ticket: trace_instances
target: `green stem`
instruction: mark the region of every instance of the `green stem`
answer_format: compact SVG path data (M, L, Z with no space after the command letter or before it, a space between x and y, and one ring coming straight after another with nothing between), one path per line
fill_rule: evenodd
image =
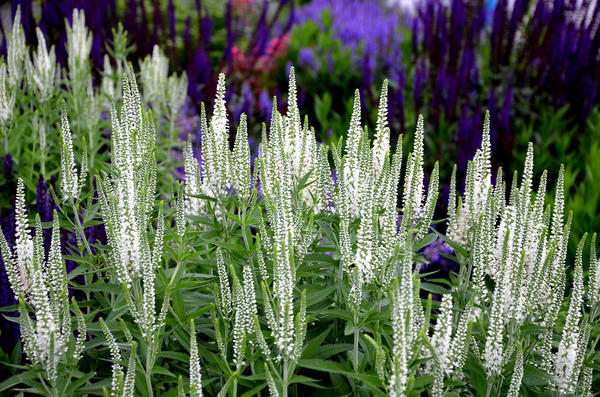
M254 360L252 360L252 362L250 364L251 370L251 374L254 375L256 373L254 367L255 369L254 364ZM254 349L255 348L251 347L251 356L254 356Z
M92 257L94 256L88 242L83 229L81 222L79 218L78 204L76 200L73 200L73 205L74 217L76 221L77 231L80 235L80 237L85 247L88 252Z
M174 124L174 115L172 115L168 118L170 118L169 123L169 133L171 145L169 146L175 146L177 142L176 140Z
M58 397L60 396L58 389L55 384L51 389L52 393L53 396Z
M145 375L148 392L148 395L151 397L153 397L152 383L151 380L151 374L146 373L146 375Z
M41 152L40 171L43 177L46 178L46 158L45 149L43 148L42 147Z
M355 318L354 339L354 368L355 373L358 373L358 355L359 335L359 330L357 318Z
M287 397L288 395L288 359L284 357L283 364L283 378L282 393L282 397Z
M380 313L381 313L382 307L382 290L380 289L378 289L377 294L377 312ZM380 329L380 322L378 319L376 323L376 329L378 333Z
M94 155L95 151L94 146L95 139L94 138L94 132L92 128L88 128L88 138L89 142L88 143L89 147L87 155L88 155L88 160L87 158L89 170L93 170L94 166Z
M76 221L76 230L80 237L84 245L91 257L93 257L93 254L86 237L79 217L78 204L75 198L72 203L73 207L74 217ZM89 278L86 273L84 276L86 286L89 285ZM89 301L91 296L89 291L86 290L85 294L88 301ZM87 313L89 314L91 307L87 307Z
M485 397L490 397L493 387L493 382L491 378L489 377L488 376L487 383L487 388Z
M151 355L152 357L152 345L148 343L147 347L146 362L146 373L145 375L148 392L148 396L153 397L153 391L151 378L152 372L153 361Z

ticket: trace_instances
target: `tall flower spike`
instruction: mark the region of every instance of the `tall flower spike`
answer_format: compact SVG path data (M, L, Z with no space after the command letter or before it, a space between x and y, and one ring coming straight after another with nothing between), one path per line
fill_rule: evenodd
M451 364L453 369L458 375L462 374L463 369L468 351L468 338L470 334L469 325L473 316L473 301L470 301L465 308L460 317L459 323L452 341Z
M133 75L130 71L122 76L123 103L119 112L113 107L111 113L113 131L112 140L112 153L111 162L114 169L112 175L99 178L98 188L101 207L106 226L108 243L112 248L110 258L115 268L118 282L130 286L133 280L140 277L145 263L149 263L151 246L146 242L147 236L145 231L149 224L155 198L157 165L154 158L155 132L151 121L144 113L140 95Z
M92 43L93 35L87 28L85 22L85 14L83 10L75 8L72 15L72 23L70 26L67 19L66 23L67 41L66 46L68 57L69 76L72 83L77 82L83 82L83 87L87 81L87 76L90 70L89 59Z
M588 296L589 304L591 308L595 307L600 301L600 260L597 256L596 251L596 233L594 233L591 240L590 249L590 260L589 273L588 292Z
M21 20L21 8L18 4L12 26L12 30L8 40L7 41L7 56L6 58L8 67L9 83L10 88L13 89L18 88L22 80L23 74L22 66L26 51L25 34L22 27Z
M353 314L355 318L359 318L363 294L363 286L364 282L362 273L356 265L354 268L348 269L348 273L351 281L350 284L350 290L348 294L348 303Z
M442 373L445 374L449 374L452 369L452 348L453 314L452 307L453 301L452 294L444 294L442 300L440 310L434 330L434 333L431 339L431 343L435 349L439 362L438 364Z
M294 351L291 359L299 360L303 351L305 336L306 338L307 318L306 311L307 307L306 298L306 289L303 289L300 301L299 310L295 318L295 330Z
M232 266L230 268L233 280L233 301L234 305L233 338L233 359L236 366L236 370L239 370L244 363L244 355L247 338L247 334L253 329L248 327L250 324L250 318L249 309L247 306L247 302L243 288Z
M15 94L15 90L11 89L7 84L7 71L6 64L0 59L0 126L4 126L12 117L16 97ZM5 130L2 134L8 134Z
M372 158L368 155L371 153L366 153L363 157L365 161L361 164L361 182L365 187L359 201L360 209L360 226L357 235L357 253L354 261L361 273L365 283L371 282L375 276L376 270L376 265L374 260L375 236L375 207L374 176L372 165ZM369 144L365 134L362 142ZM370 152L368 148L365 148L365 152Z
M67 275L64 262L61 251L60 227L58 214L55 209L53 212L53 224L51 234L50 250L47 257L47 265L45 269L48 274L48 280L51 284L50 289L50 297L58 313L60 328L63 335L67 335L71 330L71 317L69 312L68 289ZM82 324L78 317L78 325L79 331L78 344L82 345L83 341L80 341L83 333L83 339L85 339L85 323ZM77 315L77 304L75 303L76 308L75 312Z
M235 180L234 186L240 196L244 199L248 199L250 194L251 181L250 168L250 150L248 141L246 114L242 113L236 136L232 158L233 160L233 168Z
M211 170L207 175L210 186L217 195L222 195L226 193L225 189L231 186L231 170L229 144L229 127L225 99L226 88L225 83L225 75L221 73L218 80L213 114L209 126L209 134L205 138L211 150L210 157L205 158L203 153L207 170Z
M185 205L187 200L186 198L184 189L180 187L177 194L176 201L176 233L179 238L182 239L184 238L186 230L185 209Z
M403 199L404 211L405 216L412 216L413 220L419 220L423 213L422 205L423 199L423 192L424 188L423 183L424 173L423 169L424 155L424 135L423 116L419 115L417 123L414 141L414 148L407 165L405 180L404 195Z
M135 389L135 385L136 355L137 357L136 350L137 344L134 340L132 343L130 355L128 363L127 372L124 380L122 397L134 397Z
M273 377L269 369L268 363L265 362L264 365L265 367L265 371L270 397L279 397L279 393Z
M513 370L513 374L511 380L509 391L506 397L518 397L523 375L523 355L522 348L519 346L517 349L514 369Z
M119 364L122 360L120 349L117 344L115 339L102 318L101 317L99 321L106 339L109 349L111 355L112 367L111 396L113 397L121 395L121 384L122 384L124 375L122 366Z
M379 108L375 133L375 138L373 150L373 154L374 166L376 174L376 179L378 179L383 167L386 156L390 149L390 132L387 119L388 109L387 95L388 93L388 82L386 78L382 85L380 96Z
M202 213L205 207L205 201L198 197L192 197L203 194L203 184L200 166L194 155L190 136L189 136L185 147L184 158L185 185L186 205L186 212L190 215L198 215Z
M422 214L419 227L417 234L417 238L423 237L429 230L433 217L436 205L439 192L438 193L439 177L439 163L436 161L433 172L430 176L427 198L423 207Z
M353 112L349 128L347 141L345 147L345 151L346 155L343 163L344 187L346 191L347 210L352 218L359 215L361 186L360 175L359 156L362 133L361 122L360 95L358 89L355 92Z
M552 216L552 220L551 239L558 242L562 241L563 237L564 217L564 167L562 164L561 166L556 186L556 190L554 203Z
M216 264L219 280L219 294L217 303L218 303L220 309L224 316L230 316L232 309L232 305L231 290L227 273L223 257L220 249L216 249Z
M448 225L456 222L456 175L457 168L455 163L452 170L451 179L449 189L449 193L447 209L448 215Z
M511 271L504 270L498 279L494 292L487 335L484 356L484 366L487 370L489 375L498 373L501 369L504 355L503 334L504 336L504 308L507 306L509 297ZM506 263L510 261L509 254L511 230L508 230L500 235L505 237L502 241L501 262Z
M407 297L412 295L412 291L404 291L396 281L390 297L392 308L391 316L393 333L392 337L393 341L392 356L391 362L392 366L391 376L389 378L388 392L390 396L398 397L405 396L408 383L409 373L408 365L411 346L410 339L411 330L407 328L407 324L411 323L409 302Z
M251 330L253 327L253 318L257 313L256 296L254 282L254 277L251 266L245 265L243 268L243 288L245 300L246 307L248 312L247 315L247 329Z
M77 361L81 358L84 346L85 340L87 336L87 328L84 316L79 307L75 298L73 297L71 302L76 316L77 324L77 329L78 333L72 357Z
M34 270L34 247L33 240L29 231L29 222L26 210L24 185L23 181L20 177L17 182L17 187L15 209L15 232L16 238L14 252L10 255L9 251L5 251L8 247L5 241L3 244L4 249L2 253L5 260L10 257L12 265L7 267L8 274L11 279L12 288L17 300L21 294L28 300L32 292L33 285L32 285ZM8 270L10 268L15 270Z
M70 127L65 106L61 111L61 136L62 140L61 173L61 191L63 201L72 200L77 200L79 192L79 185L73 149L72 139Z
M45 38L39 26L36 31L38 42L38 48L33 58L33 62L26 57L27 76L31 87L37 90L41 102L44 102L50 98L54 89L56 72L56 57L53 45L49 52L46 45Z
M559 344L555 359L555 381L559 392L562 394L574 393L579 373L576 367L577 352L582 332L580 325L580 320L582 316L581 307L583 300L584 287L583 282L582 253L586 237L585 233L579 244L575 261L575 269L571 299L564 326L561 340Z
M202 383L201 376L200 359L199 361L197 342L195 328L194 319L190 319L190 324L190 390L190 397L202 397Z
M448 236L455 241L459 243L468 245L472 243L472 239L473 227L479 220L480 215L484 212L489 189L492 189L491 178L491 155L490 132L490 122L489 111L487 111L485 117L480 147L477 151L472 161L468 162L465 184L465 193L461 200L462 204L457 209L455 200L456 194L456 183L454 174L450 192L451 196L448 211L449 215L448 226ZM501 182L501 178L497 180Z
M319 212L324 208L319 193L319 184L317 142L315 136L314 130L308 126L308 119L306 117L302 126L300 113L297 101L297 93L294 67L291 67L289 74L288 107L286 116L278 117L281 122L281 142L286 159L290 165L290 172L293 178L294 183L297 183L310 172L310 174L305 181L305 185L302 190L302 197L303 201L307 206L312 207L315 213Z
M113 69L108 54L105 54L103 60L102 83L101 82L102 91L110 102L114 101L116 92Z
M145 58L140 64L140 74L142 85L144 92L144 100L152 106L153 111L158 114L163 111L163 106L167 105L165 98L165 92L167 92L167 88L176 88L168 86L168 75L169 61L167 57L163 54L158 45L154 45L152 55Z
M15 221L16 236L15 249L11 252L3 234L0 239L0 247L13 293L18 297L22 339L24 351L31 362L42 365L46 371L47 378L52 382L56 381L58 363L62 360L72 332L67 289L66 273L60 250L60 228L56 211L54 215L50 250L47 256L44 249L42 225L39 215L35 220L35 238L31 237L26 213L23 181L19 179L17 183L17 193ZM33 313L35 321L31 318Z
M304 146L299 108L297 102L297 91L296 87L295 70L292 66L289 73L288 111L287 116L286 151L293 159L292 168L298 172L303 165L299 163L302 150Z
M172 119L180 111L185 102L187 94L188 82L187 74L183 71L179 77L175 74L171 75L168 80L168 90L167 88L168 102L169 109Z

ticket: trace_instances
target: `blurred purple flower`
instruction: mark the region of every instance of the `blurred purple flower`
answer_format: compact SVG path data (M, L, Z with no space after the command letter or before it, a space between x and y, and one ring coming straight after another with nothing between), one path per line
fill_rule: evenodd
M174 2L173 0L169 0L167 8L168 8L169 30L169 35L173 46L175 45L176 35L176 28L175 7Z
M302 69L310 69L318 71L319 67L317 62L312 48L304 47L299 50L298 57L298 66Z
M270 99L268 94L266 90L262 90L259 97L259 105L261 114L265 119L267 123L271 121L273 106L272 100Z
M55 189L56 178L52 176L49 184L45 181L42 175L40 175L38 180L36 194L36 210L39 215L42 222L53 222L53 211L58 208L53 199L50 189L51 185ZM51 228L43 229L43 236L44 248L49 252L51 239Z
M11 153L7 153L4 157L3 164L3 174L6 180L11 180L14 176L13 172L14 170L14 166L13 159Z
M457 170L459 174L459 181L466 173L467 162L472 159L476 151L479 147L481 143L481 125L482 121L479 109L472 110L465 105L462 110L458 123L457 140L458 138L458 153Z
M5 318L5 316L12 317L17 317L18 313L14 311L12 312L3 312L0 316L0 349L10 353L18 342L20 333L20 329L18 323L13 322ZM8 279L2 255L0 252L0 307L10 306L17 304L16 300ZM0 209L0 225L5 238L9 246L13 246L15 238L15 221L14 206L11 205L10 209L4 208ZM14 204L14 199L10 201Z
M428 271L440 270L446 274L450 273L451 271L456 272L458 271L458 264L452 260L444 256L445 255L449 256L454 254L453 249L448 245L441 238L437 238L434 242L424 248L423 253L425 257L429 262L429 264L422 264L421 271Z

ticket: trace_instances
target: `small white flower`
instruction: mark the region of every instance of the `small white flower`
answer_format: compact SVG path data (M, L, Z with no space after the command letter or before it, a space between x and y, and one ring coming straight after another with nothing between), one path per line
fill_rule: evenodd
M89 58L91 50L93 35L87 28L85 22L85 14L83 10L73 9L72 20L71 26L66 20L66 25L67 39L66 48L68 56L67 62L69 70L70 82L87 82L87 76L90 71Z
M45 38L39 26L36 31L38 42L38 47L32 61L26 56L27 75L31 85L39 94L40 101L45 102L51 97L54 89L56 77L56 57L53 45L48 52L46 44Z
M61 164L61 170L60 174L61 184L61 190L63 201L70 200L77 200L79 193L79 187L78 174L76 169L71 132L66 110L64 107L61 113L61 135L62 141Z
M168 76L169 60L162 52L157 44L153 48L152 56L147 56L140 64L140 74L142 85L144 92L144 101L150 104L155 112L161 112L166 104L166 97L165 93L169 93L172 99L179 98L179 94L175 89L175 81L172 82L173 86L169 85ZM174 92L169 92L167 88L172 88Z

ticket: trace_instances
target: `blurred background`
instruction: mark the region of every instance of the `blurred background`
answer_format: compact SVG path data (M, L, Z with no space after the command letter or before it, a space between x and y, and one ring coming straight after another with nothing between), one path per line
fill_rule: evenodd
M549 169L549 186L553 186L561 164L565 164L568 206L574 212L571 253L583 231L600 231L600 219L597 215L600 201L600 105L598 94L600 79L600 9L597 0L281 0L155 0L51 1L15 0L0 5L0 54L7 54L6 39L18 4L21 8L21 19L28 46L37 43L35 28L39 25L48 43L54 44L58 63L67 67L65 20L70 21L74 7L83 9L93 37L91 55L93 84L101 85L105 62L116 63L111 48L119 47L136 69L157 43L169 59L169 73L186 72L188 84L185 110L176 122L181 139L190 134L194 143L200 143L199 112L203 101L210 111L219 72L225 72L228 80L227 101L234 127L242 112L248 114L251 142L256 142L263 122L269 122L274 95L282 112L286 108L287 77L290 66L295 65L300 107L322 141L337 141L348 129L354 89L360 89L364 122L373 127L382 80L390 79L389 114L393 141L403 134L405 143L410 143L418 113L425 115L427 170L438 160L441 165L441 181L449 182L452 165L457 163L459 187L468 163L479 146L484 112L490 110L494 168L502 166L509 185L514 170L521 170L528 141L535 142L535 177ZM8 209L14 180L13 160L5 155L0 183L3 227L10 222ZM117 28L119 22L127 34L123 43L115 46L115 40L124 40ZM42 197L47 197L48 182L41 179ZM444 188L440 206L446 207L448 186Z

